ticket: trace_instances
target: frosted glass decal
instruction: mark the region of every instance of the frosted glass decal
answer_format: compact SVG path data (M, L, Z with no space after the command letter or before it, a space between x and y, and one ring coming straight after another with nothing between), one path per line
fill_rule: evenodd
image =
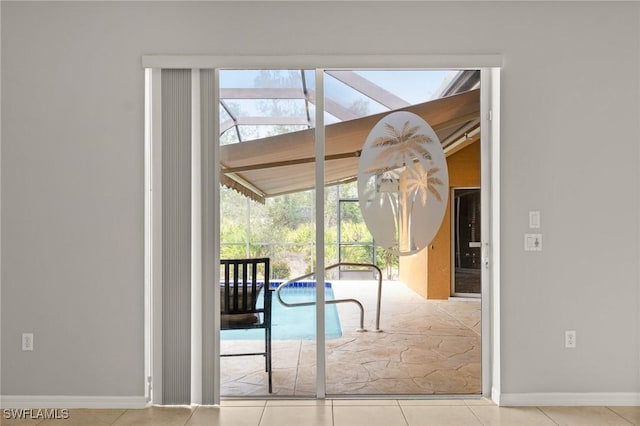
M358 177L358 189L360 206L367 226L379 245L399 255L408 255L418 252L429 244L436 234L442 222L447 204L449 188L446 158L438 138L429 124L416 114L402 111L389 114L379 121L373 128L366 139L359 162Z

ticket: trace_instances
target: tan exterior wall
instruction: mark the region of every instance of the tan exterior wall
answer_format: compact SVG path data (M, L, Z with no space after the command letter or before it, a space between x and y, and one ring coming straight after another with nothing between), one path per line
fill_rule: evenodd
M400 280L419 294L428 299L445 299L449 297L451 286L451 207L450 198L442 224L431 245L414 255L400 258ZM480 142L477 141L447 158L450 190L457 187L480 187Z

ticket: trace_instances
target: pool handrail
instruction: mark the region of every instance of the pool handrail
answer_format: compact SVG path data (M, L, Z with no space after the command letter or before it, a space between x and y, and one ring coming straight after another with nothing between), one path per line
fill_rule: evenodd
M347 266L368 267L376 270L378 275L378 288L375 331L377 332L381 332L380 325L380 311L381 303L382 281L382 272L377 265L365 263L341 262L324 267L325 271L342 266ZM316 302L310 302L288 303L283 301L280 293L283 288L295 282L311 277L315 275L315 271L290 279L279 285L276 291L276 295L280 303L287 307L311 306L316 304ZM347 299L338 299L325 301L325 304L350 303L355 303L360 309L360 327L357 331L362 332L367 331L364 327L364 308L361 302L356 299L349 298Z

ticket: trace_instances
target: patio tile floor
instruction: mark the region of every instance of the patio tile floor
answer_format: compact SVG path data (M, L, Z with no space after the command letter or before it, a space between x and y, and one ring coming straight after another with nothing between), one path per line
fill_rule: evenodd
M398 282L388 281L383 282L381 313L381 332L374 332L377 283L369 281L332 281L336 299L353 298L360 300L365 309L365 327L369 332L356 332L359 325L359 311L354 304L337 304L343 333L341 338L327 340L326 366L326 394L331 395L399 395L406 394L429 395L479 394L481 390L481 368L480 301L442 301L426 300ZM273 395L282 396L311 397L315 395L316 342L305 340L273 340ZM221 358L221 391L223 396L267 396L263 357ZM222 341L222 350L260 350L261 341Z

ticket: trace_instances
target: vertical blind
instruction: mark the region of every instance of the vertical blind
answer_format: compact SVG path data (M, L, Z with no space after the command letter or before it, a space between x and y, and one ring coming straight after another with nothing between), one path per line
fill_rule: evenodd
M162 358L163 382L162 397L164 405L190 404L191 350L190 328L191 314L191 170L191 70L162 70L162 231L163 235L162 274L163 310L162 314L163 330L163 351Z

